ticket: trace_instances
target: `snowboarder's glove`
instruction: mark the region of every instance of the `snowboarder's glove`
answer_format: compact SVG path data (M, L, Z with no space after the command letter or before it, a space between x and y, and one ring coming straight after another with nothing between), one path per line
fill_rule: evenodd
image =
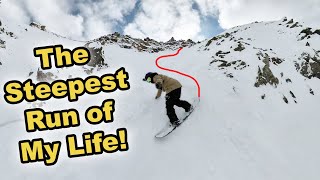
M156 83L156 88L161 90L162 88L162 84L160 83Z

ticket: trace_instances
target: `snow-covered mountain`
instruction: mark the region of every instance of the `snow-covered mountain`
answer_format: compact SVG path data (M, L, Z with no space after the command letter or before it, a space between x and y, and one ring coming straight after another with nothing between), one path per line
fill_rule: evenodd
M86 42L71 40L51 32L40 25L18 25L0 18L0 77L1 90L7 81L14 80L24 81L29 78L35 81L49 81L94 75L100 76L107 73L112 73L121 67L125 67L130 76L131 89L125 92L103 93L96 95L82 95L77 102L70 103L67 99L51 99L45 102L23 103L16 105L7 105L2 99L0 112L2 117L0 121L1 134L0 165L2 179L66 179L70 178L79 179L208 179L298 179L316 180L320 178L318 168L320 164L319 122L320 88L320 29L313 29L293 20L285 18L279 21L267 22L259 22L232 28L217 36L201 42L168 40L168 42L158 42L150 38L140 39L116 33ZM65 136L71 133L76 134L80 137L83 132L101 130L113 134L118 127L127 127L130 151L68 159L65 144L63 144L57 164L48 168L43 163L21 164L19 158L18 141L24 139L43 138L47 141L65 141ZM166 139L158 140L153 137L168 121L165 110L165 99L155 100L156 89L141 80L147 72L157 72L171 76L183 83L182 98L190 101L196 97L197 89L193 81L182 76L157 69L154 62L158 56L174 53L180 47L185 47L177 57L159 61L162 66L182 71L197 78L201 86L201 102L190 118ZM111 124L89 125L82 123L80 127L60 130L29 133L25 131L23 112L25 108L40 107L47 111L76 108L82 115L88 106L101 105L102 100L112 98L116 100L115 121ZM72 49L79 46L87 46L90 50L93 59L85 66L76 66L60 69L41 70L39 59L33 56L33 47L61 44L66 48ZM176 109L178 116L183 116L182 109ZM4 91L0 91L1 98Z

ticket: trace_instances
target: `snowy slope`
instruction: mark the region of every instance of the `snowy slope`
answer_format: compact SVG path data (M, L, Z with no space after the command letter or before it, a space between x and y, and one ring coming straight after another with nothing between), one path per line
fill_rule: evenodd
M320 35L315 33L301 40L304 34L298 34L307 27L299 26L291 28L296 22L282 21L255 23L233 28L212 39L185 47L177 57L161 60L160 65L180 70L196 77L201 85L201 102L191 117L179 128L167 138L158 140L153 137L168 121L165 111L165 99L154 100L157 89L141 80L146 72L155 71L174 77L183 84L182 98L191 101L197 95L196 86L192 80L170 73L158 70L154 63L157 56L174 53L177 45L165 49L164 44L154 44L163 47L157 54L135 48L127 49L120 43L106 43L102 45L100 41L96 40L85 43L66 39L44 31L26 26L17 26L9 22L1 21L6 31L14 33L14 38L1 32L0 39L5 40L5 48L0 48L0 81L2 89L5 82L15 79L23 81L30 77L37 82L38 59L33 57L32 49L37 46L61 44L71 49L85 44L89 47L102 48L104 61L108 65L96 68L88 67L73 67L60 70L54 69L42 72L51 72L54 78L66 79L70 77L87 77L86 70L92 70L92 74L100 76L106 73L112 73L120 67L125 67L130 76L131 90L122 92L118 91L113 93L81 96L78 102L70 103L65 99L56 100L52 99L43 103L24 103L13 106L1 102L0 112L2 116L0 123L1 132L0 165L2 179L135 179L262 179L315 180L320 178L318 168L320 164L319 121L318 110L320 99L320 82L315 64L319 59ZM38 106L48 111L71 108L77 108L82 116L87 108L94 105L101 105L102 101L113 97L116 101L115 121L111 124L87 125L81 116L82 122L80 127L62 130L26 133L23 117L23 109ZM70 159L66 155L65 136L72 133L80 136L83 132L101 130L112 134L119 127L127 127L128 133L129 151ZM37 138L41 137L48 141L58 140L63 142L57 165L46 167L42 162L23 165L19 161L18 140ZM307 61L300 57L305 53L315 58ZM177 113L181 118L183 111L178 108ZM305 65L308 72L303 71ZM266 73L258 73L259 69ZM133 41L143 42L133 38ZM310 46L306 46L307 41Z

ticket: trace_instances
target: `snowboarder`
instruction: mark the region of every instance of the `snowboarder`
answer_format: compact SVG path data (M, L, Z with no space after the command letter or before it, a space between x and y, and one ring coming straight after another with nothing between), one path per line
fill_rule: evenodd
M182 100L180 100L181 94L181 88L182 86L178 80L177 82L177 80L161 74L157 74L156 72L150 72L146 74L144 79L143 80L148 82L154 84L158 90L157 94L155 98L156 99L157 99L161 96L162 92L162 91L166 92L166 97L165 95L166 101L166 106L167 114L170 120L170 123L174 126L180 125L179 124L179 120L175 112L174 105L181 107L187 112L191 111L192 106L189 102Z

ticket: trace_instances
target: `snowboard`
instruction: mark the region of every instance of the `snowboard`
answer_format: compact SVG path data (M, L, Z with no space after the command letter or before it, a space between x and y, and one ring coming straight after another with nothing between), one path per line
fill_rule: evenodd
M179 124L177 126L173 126L169 121L166 126L155 135L156 138L161 138L165 137L175 130L178 127L191 115L196 107L199 103L200 100L199 99L195 100L192 104L193 108L180 120L179 119Z

